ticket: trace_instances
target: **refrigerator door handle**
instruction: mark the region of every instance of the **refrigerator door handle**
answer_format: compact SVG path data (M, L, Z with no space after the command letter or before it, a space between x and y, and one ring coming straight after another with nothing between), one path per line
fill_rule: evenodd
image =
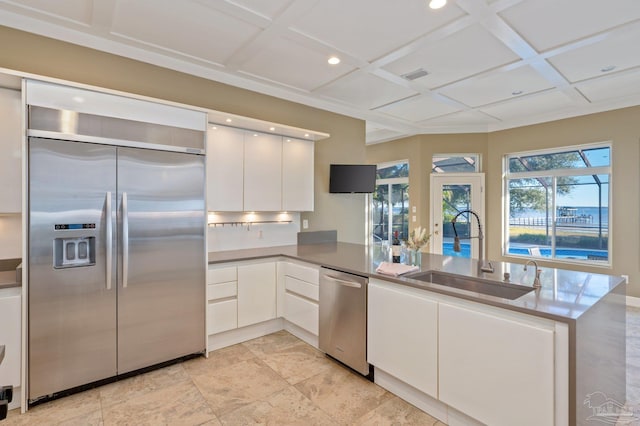
M105 207L106 213L105 217L106 231L105 241L106 249L106 289L111 291L112 273L112 240L113 234L112 217L111 192L106 192L106 200Z
M128 212L127 193L123 191L122 198L122 254L123 258L122 271L122 278L123 288L126 288L128 284L129 255L129 233L128 216Z

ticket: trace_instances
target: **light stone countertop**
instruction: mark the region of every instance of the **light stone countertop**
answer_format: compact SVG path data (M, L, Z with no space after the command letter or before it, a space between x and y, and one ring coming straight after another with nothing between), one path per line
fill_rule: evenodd
M510 300L403 277L393 277L376 273L376 269L380 262L388 259L378 246L369 246L341 242L317 244L284 246L216 252L209 252L208 257L209 264L260 259L282 256L359 275L383 280L525 313L564 322L573 322L603 298L614 291L623 297L625 290L617 286L625 286L623 277L585 272L543 267L541 277L542 288L528 293L514 300ZM477 276L477 260L422 253L421 271L436 270L473 277ZM495 273L482 273L479 277L502 282L504 272L510 272L510 283L531 285L534 277L533 266L525 272L521 263L493 262ZM624 305L625 300L619 302Z

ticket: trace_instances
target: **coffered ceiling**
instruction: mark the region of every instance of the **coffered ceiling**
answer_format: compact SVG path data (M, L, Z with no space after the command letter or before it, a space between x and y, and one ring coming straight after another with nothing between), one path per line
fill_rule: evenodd
M375 143L421 133L486 132L640 104L640 0L452 0L440 10L431 10L425 0L0 0L0 24L106 51L362 119L367 121L367 143ZM326 63L330 55L342 59L338 66Z

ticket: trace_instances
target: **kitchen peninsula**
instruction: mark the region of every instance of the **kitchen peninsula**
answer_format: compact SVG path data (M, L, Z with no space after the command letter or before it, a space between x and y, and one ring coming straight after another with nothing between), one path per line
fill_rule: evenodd
M392 277L376 273L376 268L387 256L378 247L346 243L325 243L208 253L210 271L240 262L276 261L278 265L291 262L316 268L320 266L369 277L368 314L368 360L375 368L375 382L444 421L458 411L484 423L505 425L518 418L518 424L581 424L590 416L591 408L585 403L593 393L601 393L615 401L625 401L625 284L621 277L549 268L544 268L541 277L542 287L510 300L403 277ZM422 254L421 271L435 270L473 278L478 277L475 260L428 254ZM481 278L502 282L505 273L510 273L510 282L531 286L534 276L532 271L525 272L522 264L494 262L495 271L491 274L483 273ZM289 292L288 288L278 285L278 292ZM290 319L279 310L278 315Z

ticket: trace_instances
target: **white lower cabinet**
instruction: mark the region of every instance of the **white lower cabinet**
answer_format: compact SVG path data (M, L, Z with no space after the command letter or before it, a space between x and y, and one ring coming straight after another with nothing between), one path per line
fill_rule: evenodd
M423 291L382 282L370 279L368 291L368 362L423 392L437 398L438 384L438 304Z
M368 289L368 361L378 369L398 379L404 385L388 390L407 393L406 385L431 397L439 404L454 410L488 425L511 426L565 425L568 408L568 344L566 326L550 320L371 278Z
M548 327L518 318L510 312L501 313L497 310L480 312L467 306L458 306L441 303L439 307L439 400L486 424L499 426L504 425L554 425L554 333L552 325Z
M296 325L317 336L319 332L319 308L318 304L291 293L285 293L285 318Z
M275 262L263 262L252 264L218 264L209 266L207 285L207 336L262 322L276 318L276 271Z
M243 327L276 318L276 262L263 263L244 265L238 266L238 294L237 298L238 304L238 327Z
M236 299L231 300L226 300L209 303L207 307L207 326L208 334L214 334L230 330L236 329L238 325L237 320L237 309L238 303Z
M315 336L319 335L319 267L309 264L303 264L296 262L282 261L278 263L278 280L279 302L282 306L278 310L280 315L289 322L305 330Z
M237 266L229 266L219 267L218 265L209 267L207 278L207 300L206 323L207 335L210 335L230 330L237 328Z
M19 387L21 383L21 306L21 288L19 287L0 289L0 322L2 325L0 328L0 345L5 345L5 356L3 361L0 365L0 386L11 385L15 387ZM19 400L19 391L14 396L14 404L9 408L14 408Z

